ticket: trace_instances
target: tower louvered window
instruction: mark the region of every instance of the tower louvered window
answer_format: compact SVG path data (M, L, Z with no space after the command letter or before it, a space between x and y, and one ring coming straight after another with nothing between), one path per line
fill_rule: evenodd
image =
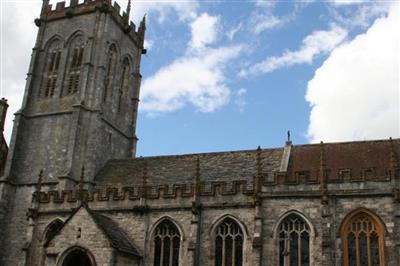
M169 220L165 220L157 226L155 230L154 241L154 266L178 266L179 264L180 237L179 229Z
M279 226L279 266L306 266L310 265L310 254L309 250L310 242L310 229L307 223L298 215L294 214L290 214L283 220Z
M72 42L69 54L69 65L67 79L67 88L65 94L73 94L77 92L78 90L81 73L82 62L83 60L84 48L82 39L79 37L74 40L74 42Z
M56 85L60 60L61 54L61 50L56 49L56 50L51 51L49 55L48 68L47 67L44 95L45 98L49 97L53 97L55 89Z
M107 58L106 67L106 71L104 83L104 87L103 102L107 102L106 101L110 95L108 94L112 93L112 84L114 76L116 61L117 54L115 45L111 45L109 49Z
M121 80L121 85L119 89L118 102L118 112L120 112L122 103L123 95L127 93L127 89L129 76L129 62L127 58L125 58L122 65Z
M342 233L343 249L343 261L345 266L375 266L384 265L384 242L382 228L376 220L366 213L358 213L344 225Z
M48 51L46 57L46 61L43 73L44 73L43 80L41 87L39 91L39 97L48 98L54 96L57 81L60 63L61 55L61 45L59 40L54 40L49 46Z
M243 233L237 222L230 218L225 218L219 225L216 230L215 235L215 266L243 266L243 243L244 239L243 237Z

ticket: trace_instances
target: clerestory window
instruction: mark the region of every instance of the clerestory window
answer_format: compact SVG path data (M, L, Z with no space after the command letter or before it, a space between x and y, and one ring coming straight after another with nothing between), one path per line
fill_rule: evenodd
M344 266L375 266L384 265L384 241L383 228L379 221L367 213L361 212L347 220L342 228L341 236L342 235L343 258Z
M178 266L179 264L180 238L180 234L178 229L172 222L168 220L164 220L156 227L154 235L154 266Z
M215 266L243 266L243 240L244 242L243 232L240 227L236 221L230 218L226 218L217 226L215 233Z
M308 225L303 218L296 214L290 214L283 220L279 226L279 266L306 266L310 265L310 254L309 250L310 244L310 229Z

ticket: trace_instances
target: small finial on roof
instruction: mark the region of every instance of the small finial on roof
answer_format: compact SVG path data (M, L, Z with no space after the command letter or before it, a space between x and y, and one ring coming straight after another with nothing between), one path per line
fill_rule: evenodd
M126 12L128 20L129 22L129 18L131 9L131 0L128 0L128 2Z
M37 192L40 192L41 190L43 178L43 169L41 169L39 173L38 180L36 188Z
M290 146L292 144L291 137L291 133L289 129L287 132L287 137L286 146Z

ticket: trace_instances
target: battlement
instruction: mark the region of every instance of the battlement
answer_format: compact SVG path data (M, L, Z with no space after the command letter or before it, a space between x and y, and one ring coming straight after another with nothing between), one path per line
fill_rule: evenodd
M189 198L194 196L196 183L176 183L174 184L151 184L144 186L108 186L96 188L91 190L83 189L57 191L53 190L45 192L41 191L39 196L37 192L33 192L33 200L42 203L55 203L76 202L83 197L87 201L122 201L126 200L135 201L145 198L154 200L161 199ZM286 193L310 193L317 197L320 192L320 182L317 178L308 179L303 176L296 175L295 177L288 176L286 172L274 172L271 176L265 175L261 176L261 193L272 192L276 194L282 195ZM253 180L246 180L242 179L227 181L201 181L198 196L205 197L231 196L236 195L253 196L255 193L256 176ZM368 181L373 183L380 182L389 183L394 177L394 173L389 172L384 176L377 176L373 178L366 177L362 178L355 177L350 180L339 180L336 178L328 178L327 184L337 184L338 189L343 190L343 184L348 184L350 188L357 184L362 184L363 188ZM272 187L281 186L278 190ZM293 188L302 186L300 190ZM371 187L371 191L375 190ZM342 191L346 192L346 189Z
M66 18L70 18L90 13L99 12L109 14L125 33L136 40L137 37L143 41L145 28L145 23L144 19L136 32L136 26L133 22L129 20L130 12L130 2L126 10L121 12L121 6L116 2L112 3L112 0L85 0L81 3L77 0L70 0L69 5L66 1L58 2L54 5L50 4L44 0L43 4L40 19L35 22L39 27L42 21L47 22Z

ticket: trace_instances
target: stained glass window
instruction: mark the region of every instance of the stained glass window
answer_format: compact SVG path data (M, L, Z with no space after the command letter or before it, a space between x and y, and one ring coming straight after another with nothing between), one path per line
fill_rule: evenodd
M230 218L225 218L219 225L216 230L215 237L215 266L243 266L243 239L244 241L243 233L237 222Z
M376 220L366 213L361 212L361 213L355 215L345 223L342 229L343 253L343 261L345 266L355 266L359 265L366 266L377 266L384 265L383 257L382 256L384 243L383 238L382 228Z
M306 266L310 265L309 243L310 233L310 229L306 222L297 214L289 214L281 223L279 227L279 265L282 266L288 265L293 266Z
M157 226L155 230L154 241L154 266L178 266L179 264L180 235L177 228L170 220L165 220Z

